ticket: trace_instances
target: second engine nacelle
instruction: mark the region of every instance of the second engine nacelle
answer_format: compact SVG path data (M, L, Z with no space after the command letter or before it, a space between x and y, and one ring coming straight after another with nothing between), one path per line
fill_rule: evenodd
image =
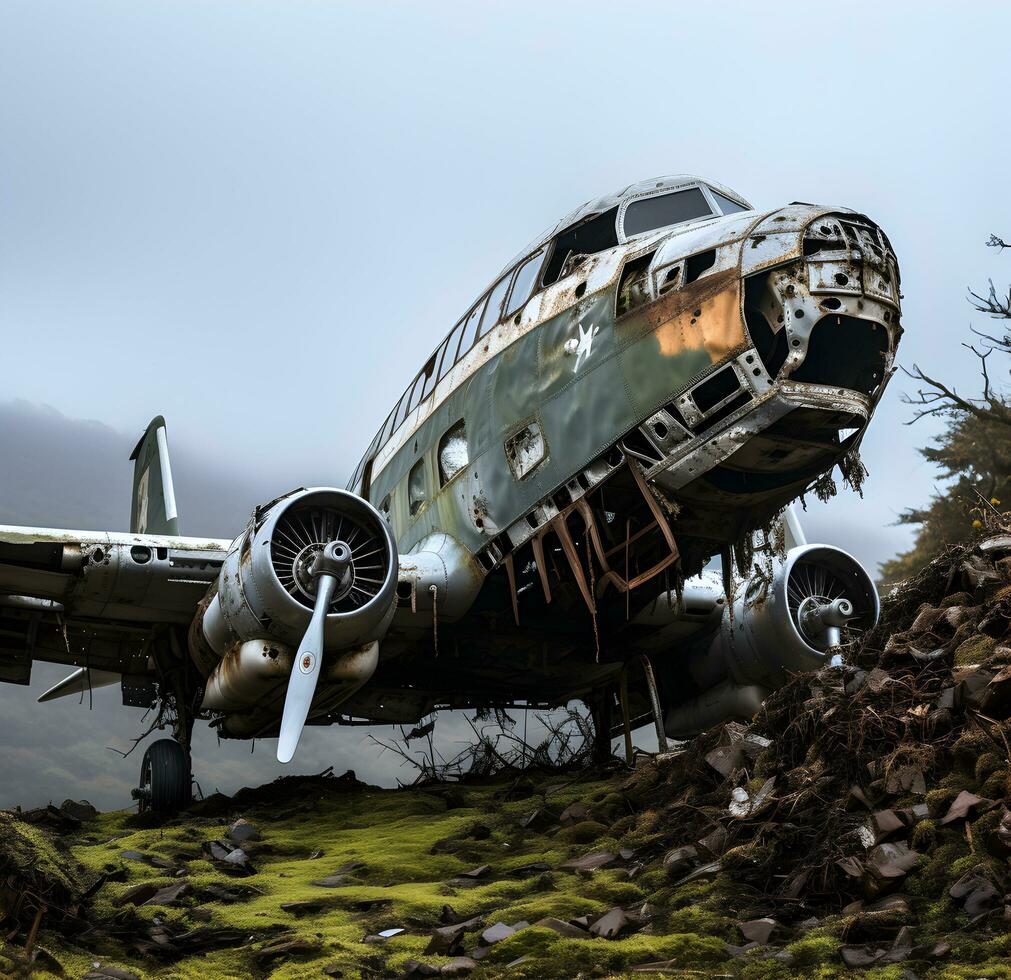
M316 595L315 564L326 543L340 541L347 545L351 555L330 603L323 630L326 651L356 648L382 637L393 615L398 577L398 550L387 521L368 502L349 492L326 487L298 491L256 510L244 532L234 542L221 569L216 594L202 616L202 635L218 658L237 643L264 638L296 648L308 627Z
M688 669L700 693L668 709L665 726L670 737L686 737L730 717L748 717L756 711L767 694L784 684L792 673L816 670L828 663L844 639L873 627L879 615L879 598L873 582L858 560L836 547L811 543L791 549L769 578L752 577L739 587L732 608L723 612L720 628L707 650L692 657Z

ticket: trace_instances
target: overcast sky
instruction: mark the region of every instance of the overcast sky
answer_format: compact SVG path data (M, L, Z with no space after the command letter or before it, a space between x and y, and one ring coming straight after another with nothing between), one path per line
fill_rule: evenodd
M0 399L53 408L69 420L94 420L129 447L155 413L167 416L173 453L190 452L214 501L179 498L182 528L191 533L233 534L246 517L251 487L272 494L302 483L344 481L387 410L457 317L519 248L577 204L642 178L687 171L720 180L765 209L796 200L849 206L872 215L890 235L902 265L905 333L899 354L971 389L976 365L956 344L968 336L967 286L1011 278L1011 262L983 245L990 232L1011 235L1006 54L1011 8L1003 4L876 3L751 5L597 4L357 4L335 2L3 0L0 17ZM898 512L928 496L934 475L914 451L936 431L923 422L910 431L900 393L911 385L897 376L863 446L870 474L864 502L848 494L809 515L809 534L846 546L873 564L908 544L909 530L890 526ZM111 509L99 489L71 502L96 527ZM19 480L10 461L0 460L0 504L8 521L20 519L3 493ZM105 475L121 500L131 477L125 458ZM6 735L9 692L0 689L0 740ZM359 746L360 733L335 733L334 744ZM78 479L56 459L52 479Z

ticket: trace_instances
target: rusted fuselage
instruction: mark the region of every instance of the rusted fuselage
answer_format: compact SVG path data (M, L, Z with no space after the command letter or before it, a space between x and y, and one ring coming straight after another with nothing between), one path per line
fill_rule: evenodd
M486 704L490 700L559 702L588 689L636 650L633 614L765 523L838 464L856 474L859 442L892 370L899 335L899 274L889 242L877 226L862 215L839 208L796 204L770 212L744 210L629 237L608 249L567 258L561 275L490 330L432 383L396 426L386 425L360 465L353 485L389 516L404 561L435 537L450 537L464 557L457 590L474 591L463 615L439 611L440 589L405 589L375 680L343 709L372 718L414 717L439 704ZM596 208L602 215L616 199L616 222L643 191L636 185ZM452 433L460 463L459 432L465 432L464 462L448 473L444 452ZM529 251L547 250L565 237L564 223ZM438 661L430 638L438 619Z

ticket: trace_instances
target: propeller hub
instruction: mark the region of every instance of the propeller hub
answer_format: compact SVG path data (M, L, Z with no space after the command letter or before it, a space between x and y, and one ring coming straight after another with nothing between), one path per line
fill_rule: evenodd
M323 574L332 575L337 581L332 601L340 600L350 592L355 583L354 563L352 559L351 549L344 541L328 542L314 542L301 550L293 562L292 570L296 587L308 599L314 602L318 589L319 576Z

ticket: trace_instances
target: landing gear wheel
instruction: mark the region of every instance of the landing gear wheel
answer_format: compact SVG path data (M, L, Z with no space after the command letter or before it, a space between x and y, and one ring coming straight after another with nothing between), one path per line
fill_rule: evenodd
M141 768L140 787L132 793L138 799L140 812L148 811L161 815L171 815L188 806L191 800L191 770L188 752L180 743L171 739L160 739L149 746L144 755Z

